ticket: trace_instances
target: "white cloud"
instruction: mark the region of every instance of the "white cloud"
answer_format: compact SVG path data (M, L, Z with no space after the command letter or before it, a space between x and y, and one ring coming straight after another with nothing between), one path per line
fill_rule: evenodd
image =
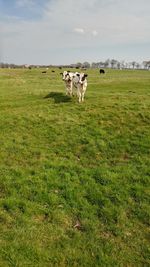
M125 46L131 47L136 43L142 50L137 52L137 58L141 52L141 55L147 52L147 57L149 57L148 51L141 47L146 43L150 43L150 18L149 14L150 10L150 0L128 0L124 1L116 0L75 0L49 0L44 10L41 9L40 19L34 21L17 19L17 20L9 18L1 23L1 29L0 38L2 39L3 49L3 57L5 61L23 63L47 63L69 63L79 61L86 61L93 58L99 57L104 54L103 52L108 46L108 57L106 53L106 58L110 57L112 52L112 57L117 57L117 51L114 55L113 48L118 46L122 47L122 56L128 53L129 55L129 50L125 49ZM36 1L30 0L17 0L18 4L26 6L36 6Z
M93 36L97 36L98 34L99 33L95 30L93 30L92 33Z
M76 28L75 27L74 32L81 34L84 34L85 33L84 29L80 28Z

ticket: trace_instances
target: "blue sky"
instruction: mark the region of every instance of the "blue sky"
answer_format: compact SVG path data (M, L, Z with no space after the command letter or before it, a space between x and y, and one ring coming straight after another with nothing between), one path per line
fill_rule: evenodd
M38 0L34 1L30 0L0 0L0 12L1 18L5 19L6 18L11 17L28 20L36 20L41 18L43 10L46 3L48 3L48 1L46 0L41 0L43 1Z
M110 58L114 58L119 60L132 61L134 60L140 62L144 60L150 60L150 0L89 0L0 0L0 61L19 64L67 64L86 61L93 62L101 61Z

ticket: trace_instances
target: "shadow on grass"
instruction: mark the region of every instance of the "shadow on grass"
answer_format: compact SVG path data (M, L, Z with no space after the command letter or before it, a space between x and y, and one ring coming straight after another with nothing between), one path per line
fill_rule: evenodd
M64 93L56 92L52 92L50 93L43 98L53 98L55 102L55 103L70 102L71 100L72 99L68 96L63 94Z

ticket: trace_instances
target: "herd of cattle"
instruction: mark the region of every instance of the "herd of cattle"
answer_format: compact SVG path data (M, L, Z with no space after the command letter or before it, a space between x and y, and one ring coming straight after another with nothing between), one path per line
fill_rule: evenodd
M59 73L62 75L62 80L64 81L66 89L66 95L71 96L71 97L76 95L78 98L79 103L84 101L84 98L87 87L87 80L88 74L76 72L70 72L70 70ZM102 69L99 70L100 74L105 74L105 71ZM46 71L42 71L42 73L47 73ZM55 72L53 69L52 72Z
M84 97L87 87L87 79L86 79L88 75L84 73L75 72L75 73L68 71L64 71L63 73L59 73L62 75L62 79L65 83L66 89L66 95L72 96L77 95L79 103L84 101Z
M88 74L76 72L75 73L68 71L64 71L63 73L59 73L62 75L62 79L65 83L66 91L66 95L72 96L77 95L79 103L84 101L84 98L87 87L87 80ZM100 74L103 73L104 75L105 71L102 69L100 69Z

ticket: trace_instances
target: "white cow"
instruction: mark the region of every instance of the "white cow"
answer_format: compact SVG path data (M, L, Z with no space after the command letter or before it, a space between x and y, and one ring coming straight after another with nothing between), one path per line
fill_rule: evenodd
M84 97L87 87L87 81L86 77L89 75L82 73L81 73L79 77L79 81L78 85L77 92L79 103L84 101Z
M84 101L84 97L87 86L87 81L86 77L89 75L82 73L81 74L77 72L75 73L73 73L69 71L64 71L64 72L60 74L62 74L62 78L66 85L66 94L71 96L73 95L77 95L78 97L79 103Z
M77 94L77 85L79 82L79 76L80 74L76 72L77 73L75 73L68 71L64 71L63 73L59 73L62 75L62 79L65 83L66 87L66 95L70 95L71 96L75 94L75 91Z
M59 73L62 75L62 79L65 83L66 87L66 95L68 95L72 96L72 79L71 78L73 75L74 74L69 71L64 71L63 73Z
M73 76L72 74L70 80L71 78L71 85L72 95L74 96L75 95L79 95L77 94L78 90L79 83L80 77L80 73L77 72L73 73Z

